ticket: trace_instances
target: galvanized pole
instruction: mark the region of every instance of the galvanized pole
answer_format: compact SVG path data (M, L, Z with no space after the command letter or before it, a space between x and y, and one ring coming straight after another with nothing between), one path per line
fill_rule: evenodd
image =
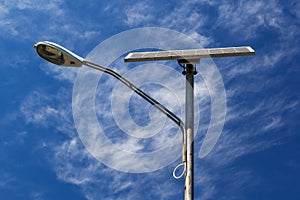
M186 64L186 94L185 117L186 123L185 121L186 127L186 155L186 173L184 191L184 199L187 200L193 200L194 198L194 144L193 140L194 138L194 80L195 66L192 64Z

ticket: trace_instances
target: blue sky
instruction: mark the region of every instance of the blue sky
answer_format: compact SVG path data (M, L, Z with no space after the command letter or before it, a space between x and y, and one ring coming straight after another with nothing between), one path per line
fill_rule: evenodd
M109 167L95 158L88 151L78 134L73 116L74 97L73 89L80 73L78 69L58 67L44 61L37 56L33 47L34 43L45 40L56 42L81 55L96 60L103 56L96 46L119 33L137 28L149 27L166 28L185 34L202 47L252 46L256 51L255 57L238 57L215 59L212 62L218 69L223 81L226 94L226 117L221 136L211 152L203 159L199 154L203 138L208 130L212 104L210 89L200 75L195 76L197 104L199 117L195 142L195 199L207 200L212 199L240 200L257 199L300 199L300 181L299 90L299 66L300 2L295 0L281 1L277 0L261 1L200 0L172 1L112 1L14 0L2 0L0 4L0 57L2 66L0 70L1 83L0 126L0 199L110 199L183 199L183 179L175 180L172 176L172 170L180 162L180 158L160 169L147 173L128 173ZM172 122L162 117L143 100L126 92L119 94L116 80L101 74L101 81L96 90L96 114L105 135L117 146L128 151L137 152L149 152L159 148L175 136L178 130ZM168 65L175 75L181 74L181 69L176 62L158 63L144 67L157 76L144 75L136 76L134 69L139 65L123 63L123 54L109 66L135 82L149 81L140 87L182 118L182 96L184 99L184 76L178 76L176 83L166 74L158 74L156 66ZM150 135L154 129L158 134L150 141L133 139L126 135L127 129ZM119 166L141 165L145 163L131 162L122 157L112 157ZM212 63L202 62L197 67L198 71L208 72ZM127 118L119 117L125 109L136 124L130 124ZM129 102L128 107L116 106L120 100ZM159 125L142 129L153 122ZM125 123L125 127L118 126L119 120ZM151 76L155 79L151 84Z

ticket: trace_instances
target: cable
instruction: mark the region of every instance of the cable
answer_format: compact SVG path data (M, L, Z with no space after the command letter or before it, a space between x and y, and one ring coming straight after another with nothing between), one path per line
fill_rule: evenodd
M180 164L175 167L173 171L173 176L175 179L179 179L185 175L186 171L186 162L184 162ZM180 175L177 176L176 173L177 170L181 167L183 166L184 167L183 170Z

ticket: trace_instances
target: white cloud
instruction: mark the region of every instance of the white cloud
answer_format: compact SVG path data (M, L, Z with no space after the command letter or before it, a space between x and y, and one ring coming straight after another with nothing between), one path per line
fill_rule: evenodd
M72 118L71 105L71 87L67 90L62 88L55 94L50 95L43 91L34 91L27 95L20 106L20 112L24 118L25 122L28 124L32 124L43 127L48 128L53 127L52 131L62 132L70 136L74 136L75 130Z
M256 32L259 27L264 26L274 27L277 28L281 26L282 22L282 12L280 6L274 1L262 2L264 1L241 1L233 3L223 2L218 4L219 12L218 26L227 27L231 29L231 31L238 32L242 33L243 37L256 37Z
M277 129L278 130L288 123L281 115L285 112L294 112L299 103L298 101L290 102L290 99L285 98L284 91L274 96L265 96L256 103L257 99L251 103L243 101L237 104L232 104L230 102L235 100L237 96L242 96L249 92L249 88L245 92L244 85L240 87L232 87L236 90L233 92L229 90L228 101L230 105L228 105L227 110L226 124L233 128L229 129L225 127L216 147L207 158L204 159L216 167L220 167L225 166L231 163L236 159L250 153L259 152L272 147L272 146L282 144L281 138L285 136L281 134L275 134ZM261 88L253 88L253 92L258 93L264 92L267 88ZM242 128L238 124L243 124ZM253 85L260 84L259 82Z
M0 34L5 38L15 38L19 40L25 39L31 41L33 37L37 40L39 39L56 41L57 42L63 42L66 46L68 43L70 48L72 43L74 44L73 40L78 40L86 42L100 35L101 32L100 25L96 23L88 22L82 19L80 15L78 19L76 15L69 16L72 14L68 11L68 7L63 5L67 2L60 0L51 1L45 0L14 0L10 1L6 0L0 5L0 29L2 30Z
M155 26L168 28L172 29L177 30L189 36L201 45L206 46L213 42L212 38L199 32L204 24L207 17L201 13L194 10L194 7L198 6L199 2L191 1L183 1L185 2L174 3L174 8L169 12L157 12L153 6L144 2L140 2L133 5L128 8L124 11L126 16L125 23L131 26L137 26L141 25L146 26Z
M61 9L60 9L59 5L60 5L64 2L61 0L55 0L51 1L45 0L3 0L2 2L2 6L6 8L7 10L18 9L22 10L26 9L33 10L54 10L56 11L52 13L56 15L60 14Z
M36 92L34 92L34 93L28 96L23 102L20 108L21 113L24 115L27 124L28 123L36 123L41 124L42 122L45 123L46 121L45 117L46 118L50 116L48 115L51 114L51 110L55 110L47 105L46 105L39 107L38 103L46 102L47 98L46 96L43 96ZM37 111L33 109L36 107L38 107Z
M124 11L127 17L125 23L131 26L135 26L146 23L150 20L151 20L153 16L150 13L152 9L146 2L140 2L133 5L132 5Z
M63 15L63 12L61 8L63 1L59 0L50 1L44 0L38 1L40 0L33 0L35 1L27 0L16 0L8 1L10 0L5 0L1 2L0 13L0 26L2 33L5 37L12 37L10 36L21 38L30 38L32 35L32 29L36 26L36 22L33 17L36 12L40 12L49 13L50 17L52 18ZM25 10L31 11L32 13L25 15L21 12ZM50 14L51 11L51 16Z
M79 139L73 139L66 141L61 145L54 147L54 152L55 154L53 159L51 159L58 177L62 181L74 184L80 186L80 187L87 199L98 199L99 197L102 199L113 199L117 198L123 200L135 198L142 199L143 195L155 197L161 199L168 199L172 197L180 195L178 190L174 190L172 186L172 179L170 175L164 177L166 173L158 172L154 172L151 174L133 174L120 172L106 167L89 155L79 141ZM148 194L141 193L140 190L147 190Z
M192 39L198 43L202 46L205 47L213 43L213 39L211 37L202 35L199 33L195 31L187 31L188 36Z
M41 200L45 199L45 194L42 192L33 192L30 194L30 198L34 200Z
M5 189L6 189L13 186L16 181L16 179L12 174L5 172L1 171L0 176L0 188Z
M161 17L160 18L157 25L168 28L177 30L189 36L203 47L207 46L213 43L213 38L209 37L211 36L204 35L201 32L206 20L207 20L206 16L201 13L194 10L195 7L199 6L199 2L195 1L184 1L178 5L170 12L165 13L165 16Z
M64 81L68 81L72 83L75 81L77 73L79 69L74 67L66 67L58 66L53 64L47 63L43 63L43 65L40 65L40 67L46 74L55 78L58 80Z
M63 181L77 185L83 185L87 183L92 179L93 173L90 169L93 170L94 166L84 164L85 167L76 166L76 163L80 163L85 160L86 160L90 163L91 163L90 158L84 149L81 145L79 145L80 141L78 141L78 138L73 138L71 139L66 141L60 145L54 146L54 158L53 156L54 162L54 167L58 177L58 179L63 180ZM72 160L73 163L64 161L64 159ZM80 168L86 169L84 170L80 170Z
M6 13L7 15L9 11L8 10L5 6L6 5L0 5L0 17L2 17L6 15Z
M271 119L267 120L270 122L266 122L268 123L263 127L263 130L268 131L281 127L283 124L282 120L280 116L274 116L276 117L271 117Z
M300 17L300 5L299 1L291 1L289 4L289 8L290 8L292 13L299 19Z

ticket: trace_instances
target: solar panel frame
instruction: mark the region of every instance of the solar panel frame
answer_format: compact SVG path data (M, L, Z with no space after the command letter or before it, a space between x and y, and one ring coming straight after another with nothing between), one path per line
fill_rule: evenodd
M127 55L124 59L125 62L136 62L148 61L171 60L177 60L184 63L199 63L200 58L216 58L220 57L239 56L250 56L255 55L255 51L249 46L243 46L239 47L215 48L196 49L182 50L176 50L160 51L138 52L132 52Z

